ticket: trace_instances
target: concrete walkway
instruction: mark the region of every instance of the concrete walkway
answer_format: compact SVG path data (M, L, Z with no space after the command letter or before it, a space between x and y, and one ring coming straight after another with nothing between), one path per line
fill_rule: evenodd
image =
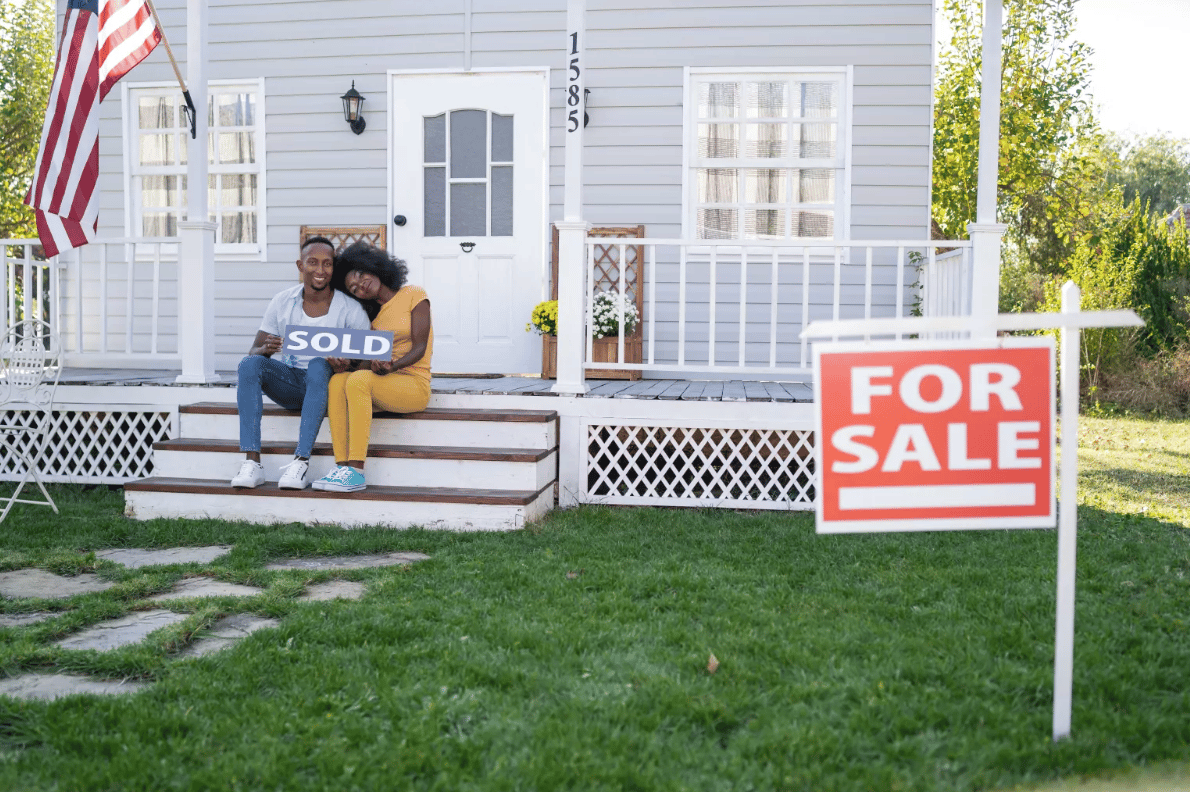
M187 619L188 613L158 608L136 611L120 618L101 622L54 643L67 650L108 651L144 641L151 633ZM112 695L131 693L149 687L149 683L119 680L104 680L75 675L31 673L0 680L0 695L16 698L48 700L82 693ZM114 585L90 573L67 578L41 569L24 569L0 573L0 598L8 600L62 599L109 589ZM179 659L205 656L229 648L257 631L277 627L280 620L244 613L225 617L201 632L175 656ZM133 569L188 563L208 564L231 551L231 546L213 546L154 550L120 549L97 551L95 557ZM339 571L405 565L429 558L425 554L404 552L370 555L288 559L269 564L267 570ZM170 590L144 599L144 604L177 601L197 600L213 597L253 597L264 592L261 588L230 583L203 576L183 578ZM297 601L359 600L365 593L365 585L353 581L335 580L309 585ZM27 625L58 616L61 612L36 611L17 614L0 614L0 629Z

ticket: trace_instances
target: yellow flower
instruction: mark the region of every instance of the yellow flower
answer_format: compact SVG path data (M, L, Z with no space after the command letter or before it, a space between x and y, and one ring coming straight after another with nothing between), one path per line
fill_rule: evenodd
M540 302L532 311L530 323L526 325L526 332L536 331L540 335L556 335L558 320L558 304L556 300Z

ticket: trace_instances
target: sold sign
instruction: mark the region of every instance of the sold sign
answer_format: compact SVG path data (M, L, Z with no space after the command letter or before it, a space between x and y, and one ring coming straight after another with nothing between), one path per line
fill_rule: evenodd
M374 360L391 360L393 336L392 332L329 327L286 325L282 351L293 354L308 356Z
M991 346L921 342L815 344L816 469L818 473L817 531L828 533L1054 526L1056 521L1054 482L1054 344L1051 338L1002 338Z

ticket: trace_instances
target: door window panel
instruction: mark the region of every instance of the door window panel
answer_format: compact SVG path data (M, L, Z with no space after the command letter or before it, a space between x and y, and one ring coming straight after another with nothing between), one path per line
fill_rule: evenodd
M514 117L479 109L462 109L423 118L423 199L425 236L509 236L513 235L514 149Z

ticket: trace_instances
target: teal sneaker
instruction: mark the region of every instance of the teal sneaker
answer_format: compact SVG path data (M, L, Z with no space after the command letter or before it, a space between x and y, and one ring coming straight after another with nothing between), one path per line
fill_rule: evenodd
M348 466L337 466L334 470L314 483L314 488L322 491L339 492L352 492L365 489L366 483L363 473Z

